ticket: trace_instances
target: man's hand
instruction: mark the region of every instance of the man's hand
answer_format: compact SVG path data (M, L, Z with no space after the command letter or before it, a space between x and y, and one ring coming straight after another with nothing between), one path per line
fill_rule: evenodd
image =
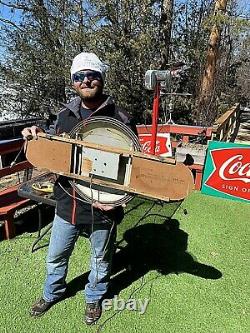
M93 202L92 206L95 208L99 209L103 211L109 211L115 208L115 206L111 205L103 204L97 201Z
M37 140L38 136L37 138L37 133L42 132L44 131L40 128L36 126L31 126L33 127L28 127L23 129L21 133L23 137L23 139L27 140L31 140L33 139Z

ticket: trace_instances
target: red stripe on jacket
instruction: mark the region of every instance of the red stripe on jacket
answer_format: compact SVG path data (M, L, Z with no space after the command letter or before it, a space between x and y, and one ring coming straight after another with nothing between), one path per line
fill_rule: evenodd
M74 187L73 190L73 195L72 202L73 200L72 205L73 205L72 208L72 214L71 223L75 225L76 223L76 193Z

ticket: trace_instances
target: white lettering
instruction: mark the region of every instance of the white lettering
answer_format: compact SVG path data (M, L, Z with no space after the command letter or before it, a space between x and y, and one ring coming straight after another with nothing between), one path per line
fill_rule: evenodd
M150 153L151 143L150 141L147 141L143 143L142 147L144 152L146 153Z
M250 177L250 163L245 163L247 164L243 165L239 171L239 175L242 176L247 175L245 176ZM244 170L247 169L246 171Z
M109 299L104 299L102 302L102 307L104 311L109 310L113 307L114 312L115 311L122 311L126 309L130 311L138 311L140 315L141 314L144 314L149 303L149 299L143 299L145 300L137 299L129 299L125 301L124 299L118 299L118 295L115 295L113 301Z
M151 149L151 141L149 140L147 141L146 141L142 144L143 152L148 153L150 153ZM160 141L158 140L156 140L155 151L157 153L159 153L161 149ZM164 150L163 154L165 152ZM165 144L166 146L166 141ZM167 147L166 148L167 150Z
M136 311L137 310L137 306L136 301L135 299L131 299L127 301L126 304L126 309L128 310L132 310Z
M224 180L240 180L246 183L250 183L250 163L242 164L241 160L243 159L243 155L237 155L230 158L222 164L222 165L219 170L219 176ZM238 176L242 176L240 177L233 177L229 178L225 175L227 171L229 175L233 175L237 173L238 173ZM242 177L243 176L247 176L246 177Z
M118 299L116 295L114 298L114 310L116 310L120 311L124 309L125 307L125 301L122 299Z
M239 190L238 186L234 186L225 184L222 184L222 188L225 189L232 191L238 191Z
M144 314L148 305L149 301L149 299L145 299L144 301L144 305L142 300L138 299L138 304L141 310L139 312L140 314Z
M102 302L102 308L105 310L110 310L112 306L112 300L110 299L104 299Z
M235 163L230 167L228 172L230 173L228 174L233 174L239 171L242 165L242 164L241 162L237 162Z

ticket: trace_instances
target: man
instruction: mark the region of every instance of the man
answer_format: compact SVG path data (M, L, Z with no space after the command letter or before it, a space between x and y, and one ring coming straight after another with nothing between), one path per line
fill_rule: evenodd
M54 187L54 193L57 203L55 216L53 224L47 259L47 275L43 292L43 297L33 304L30 314L35 317L42 315L54 304L65 296L66 288L66 278L69 258L79 234L84 234L89 238L91 245L91 269L85 289L86 306L85 313L85 324L93 324L101 317L101 302L108 288L109 282L112 258L114 251L114 244L116 237L116 224L123 218L123 211L121 207L114 207L96 202L92 206L82 201L70 185L66 177L59 176ZM55 134L67 133L81 120L98 115L113 117L130 126L130 120L126 114L116 107L111 97L103 93L106 67L95 54L83 52L77 55L73 60L71 68L71 76L74 89L79 96L65 106L58 115L55 127ZM35 139L41 130L33 125L32 127L23 129L22 134L25 139L31 136Z

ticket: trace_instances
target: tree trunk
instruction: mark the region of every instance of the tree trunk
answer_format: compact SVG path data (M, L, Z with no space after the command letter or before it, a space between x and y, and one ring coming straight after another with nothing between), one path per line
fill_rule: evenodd
M169 60L170 50L171 36L172 26L173 6L173 0L162 0L161 10L160 29L161 52L161 69L166 69L166 65L168 64Z
M209 40L209 44L207 52L205 68L201 81L200 92L197 101L198 101L196 119L198 125L205 126L210 126L213 122L216 116L215 101L216 103L216 69L219 56L219 51L220 41L222 29L222 25L218 17L219 14L225 12L228 0L215 0L215 7L214 11L215 21L214 25L212 27Z

